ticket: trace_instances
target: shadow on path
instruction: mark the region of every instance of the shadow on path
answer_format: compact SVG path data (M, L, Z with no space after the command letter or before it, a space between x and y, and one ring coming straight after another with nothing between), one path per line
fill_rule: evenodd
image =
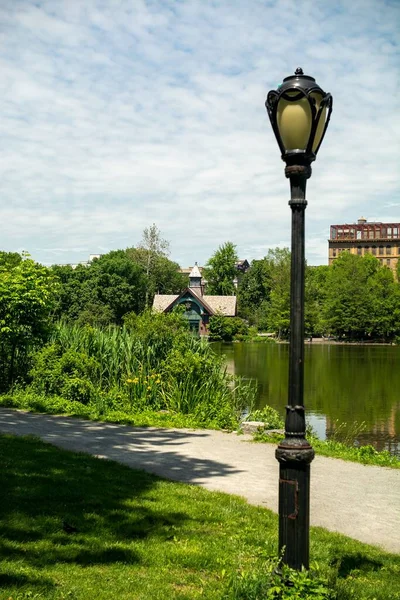
M206 431L175 430L156 428L135 428L124 425L101 423L57 416L31 413L0 408L0 432L16 435L32 435L64 449L89 453L97 457L117 461L133 468L145 470L170 479L191 483L201 484L203 480L242 472L235 467L217 460L190 455L189 440L192 445L194 440L210 437L210 433Z

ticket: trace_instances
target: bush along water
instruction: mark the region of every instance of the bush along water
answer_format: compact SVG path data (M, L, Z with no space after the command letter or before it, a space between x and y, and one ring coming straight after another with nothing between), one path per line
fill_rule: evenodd
M191 335L182 317L177 314L159 314L145 313L141 316L129 315L123 327L110 327L106 329L59 324L47 345L32 355L29 377L25 385L19 387L12 396L3 397L3 403L54 412L65 412L91 417L136 423L135 415L151 412L170 416L180 415L182 424L231 429L236 427L244 409L252 405L255 397L255 384L227 374L222 359L214 354L208 343Z

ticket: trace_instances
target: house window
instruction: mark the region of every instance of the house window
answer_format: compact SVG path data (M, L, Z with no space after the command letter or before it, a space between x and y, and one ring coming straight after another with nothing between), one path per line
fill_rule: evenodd
M386 255L391 255L392 252L390 251L392 250L391 246L386 246Z
M364 249L364 254L369 253L369 248L367 245Z
M384 254L384 248L385 247L381 246L379 248L379 254L382 255Z
M336 249L335 247L332 251L332 256L335 257L336 257L337 254Z
M360 246L358 247L357 248L357 254L360 255L362 254L362 250Z
M377 252L376 246L373 246L372 249L372 253L375 257L376 255L376 250Z
M391 263L390 259L386 259L386 262L387 266L390 266L390 261Z

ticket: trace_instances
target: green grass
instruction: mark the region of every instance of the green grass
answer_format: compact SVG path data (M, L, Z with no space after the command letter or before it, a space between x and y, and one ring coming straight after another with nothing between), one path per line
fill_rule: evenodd
M369 465L382 466L396 469L400 469L400 458L391 454L387 451L377 451L370 445L356 447L334 440L321 440L313 436L307 436L307 438L315 450L316 455L320 455ZM277 444L285 437L281 435L269 435L263 432L254 433L254 441L259 442L273 443Z
M259 600L276 597L255 594L256 584L264 578L267 559L275 554L277 545L277 517L265 509L250 506L240 498L207 491L197 486L166 481L141 471L135 471L116 463L58 449L35 439L0 436L1 469L0 474L0 599L99 600L157 600L206 598L212 600L241 598ZM318 564L332 591L331 599L341 600L400 600L400 557L318 528L311 530L311 556ZM64 532L63 521L77 528L75 533Z
M30 392L21 391L11 395L7 394L0 396L0 406L26 410L34 412L50 414L62 414L67 416L99 421L124 424L139 427L193 428L204 428L202 421L192 414L187 414L171 411L159 411L148 409L147 410L126 412L122 410L110 410L104 415L94 404L88 405L55 396L51 397ZM207 429L220 429L217 423L209 419Z

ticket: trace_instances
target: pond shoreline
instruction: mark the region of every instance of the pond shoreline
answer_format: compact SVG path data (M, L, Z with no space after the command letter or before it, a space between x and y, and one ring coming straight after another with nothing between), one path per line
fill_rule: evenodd
M400 456L400 403L397 391L400 385L400 372L398 368L400 357L400 346L396 345L369 342L365 343L337 342L332 339L305 343L304 368L304 393L309 421L320 439L333 439L337 436L345 437L356 445L372 445L377 450L388 450L392 455ZM275 409L283 418L288 394L289 346L288 342L264 343L259 342L227 343L213 344L214 351L226 357L226 366L229 373L257 381L257 395L255 408L260 409L268 405Z
M363 341L354 342L346 341L330 340L322 338L312 338L312 341L308 337L304 341L305 344L333 345L350 346L394 346L398 345L393 342ZM281 344L289 344L289 340L275 340L276 343Z

